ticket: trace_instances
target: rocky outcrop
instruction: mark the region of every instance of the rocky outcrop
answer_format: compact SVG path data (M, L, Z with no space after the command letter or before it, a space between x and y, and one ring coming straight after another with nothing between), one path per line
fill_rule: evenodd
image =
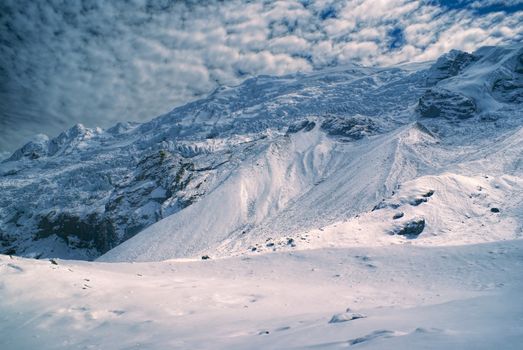
M433 88L427 90L419 100L417 108L419 115L423 118L445 118L451 120L459 120L471 118L477 111L476 105L473 99L457 92L439 88Z
M512 71L506 71L495 80L492 86L492 95L499 101L507 103L523 103L523 51L518 56L513 64L513 68Z
M51 212L46 215L40 217L38 224L38 230L34 239L40 239L55 235L63 239L69 245L75 248L85 248L89 249L93 248L102 253L106 252L118 244L119 242L116 234L114 225L109 218L102 214L94 213L82 217L72 213L63 212L59 213Z
M377 133L381 130L379 126L372 118L363 116L352 116L350 117L328 117L322 122L321 127L328 135L340 137L350 140L358 140Z
M116 224L119 240L126 240L153 223L166 216L174 213L190 205L205 193L198 184L204 181L204 174L196 171L194 163L189 159L183 157L178 154L161 149L150 153L137 163L137 167L132 176L118 185L113 192L105 206L105 212ZM192 188L188 185L197 182Z
M420 218L418 219L413 219L404 223L392 230L391 234L399 235L403 236L409 239L413 239L418 237L423 231L425 227L425 218Z
M306 120L304 121L290 125L287 130L287 134L292 134L301 131L307 132L313 130L316 125L315 121L310 121Z
M426 83L428 87L436 84L440 81L457 75L472 63L478 59L478 58L469 53L457 50L451 50L450 52L440 57L428 71Z

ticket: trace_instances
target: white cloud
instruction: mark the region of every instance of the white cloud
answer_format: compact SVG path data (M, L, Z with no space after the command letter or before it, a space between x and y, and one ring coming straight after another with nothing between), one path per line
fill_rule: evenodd
M278 53L287 53L291 55L307 54L310 49L310 43L306 40L295 35L287 35L289 36L280 37L270 40L268 46L271 50L271 52Z
M0 151L21 145L30 134L43 131L52 135L77 122L106 127L120 120L147 120L174 107L210 92L219 84L236 84L246 77L258 74L280 74L317 69L328 65L355 62L371 65L386 65L412 60L431 60L451 49L473 50L481 45L523 41L523 11L503 13L477 13L489 6L500 6L501 1L477 1L462 9L446 8L421 0L301 0L255 1L240 0L199 2L135 0L131 2L71 1L50 0L46 2L3 0L0 8ZM508 6L520 5L519 1L503 2Z
M340 63L345 64L356 61L356 62L366 65L372 64L372 57L378 52L379 48L377 43L372 41L368 41L360 42L355 41L353 42L349 42L343 45L343 47L339 56Z

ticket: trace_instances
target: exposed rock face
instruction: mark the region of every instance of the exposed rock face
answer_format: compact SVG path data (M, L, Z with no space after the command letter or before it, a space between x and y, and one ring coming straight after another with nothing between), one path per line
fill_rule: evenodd
M100 252L105 252L117 245L119 242L116 235L113 223L104 215L93 213L82 218L73 214L64 212L56 214L51 213L40 218L38 225L38 231L35 237L37 239L48 237L54 234L63 239L71 246L75 248L94 248Z
M453 50L439 58L436 62L431 68L428 75L427 80L427 85L432 86L440 81L457 75L478 58L473 55L462 51L456 50Z
M289 126L287 130L287 134L291 134L296 133L303 130L305 132L311 131L316 125L315 121L310 121L306 120L299 123L295 124Z
M504 74L495 80L492 86L492 95L499 101L509 103L523 103L523 50L522 50L513 64L513 68L512 71L508 70L504 71Z
M413 239L418 237L423 231L425 227L425 219L420 218L418 219L414 219L407 222L398 227L392 231L393 234L405 236L406 238Z
M372 118L363 116L354 116L352 117L329 117L322 122L321 127L329 135L342 137L351 140L358 140L366 136L369 136L377 133L380 129L377 123Z
M432 88L427 90L419 100L417 110L422 118L436 118L441 117L452 120L468 119L474 115L476 111L476 105L472 98L466 96L449 90L438 88Z
M510 79L500 79L495 82L492 88L493 94L498 100L502 100L504 102L515 103L519 103L523 102L523 76Z
M195 172L194 164L191 160L165 150L159 150L151 153L138 162L136 169L132 176L118 185L112 193L108 201L105 205L105 214L116 223L118 237L125 240L165 216L180 210L192 204L204 192L197 189L187 190L192 180L203 181L202 174Z

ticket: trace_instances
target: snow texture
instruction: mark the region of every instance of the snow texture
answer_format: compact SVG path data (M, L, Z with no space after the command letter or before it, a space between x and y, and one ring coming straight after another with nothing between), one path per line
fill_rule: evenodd
M508 47L485 47L471 54L454 51L431 63L379 68L345 66L304 74L249 79L239 86L219 89L206 98L184 106L144 124L122 123L107 130L91 129L78 125L52 139L40 134L0 165L0 239L4 256L0 255L0 348L41 349L78 348L129 349L195 348L230 349L347 348L518 349L523 342L521 289L523 285L523 123L523 45Z
M403 183L427 176L439 176L441 186L433 203L449 188L458 189L452 177L468 177L479 184L477 177L486 176L508 183L496 194L502 201L504 190L514 194L508 206L518 205L520 198L521 104L522 46L483 48L472 54L453 51L432 64L379 68L353 66L333 68L312 73L276 77L262 76L248 80L236 87L219 89L206 98L176 109L145 124L121 123L107 130L91 129L78 125L52 139L42 135L15 152L0 168L0 188L3 194L0 209L0 237L4 252L29 257L59 257L91 260L110 250L102 259L106 261L143 261L195 256L218 249L230 243L252 245L270 238L279 239L353 219L357 215L368 212L382 200L388 200ZM425 220L425 227L417 239L422 241L451 228L461 217L452 216ZM514 239L520 223L515 210L503 210L502 221L511 228L501 235ZM489 183L483 183L486 189L476 202L487 196L482 205L491 206ZM467 240L463 234L446 238L454 242ZM467 219L478 223L484 217L477 213ZM391 226L383 229L389 232L399 229Z

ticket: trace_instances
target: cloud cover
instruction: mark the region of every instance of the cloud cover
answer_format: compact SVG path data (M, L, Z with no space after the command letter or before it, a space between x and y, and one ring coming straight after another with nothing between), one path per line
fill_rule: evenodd
M338 64L389 65L409 61L430 60L453 48L471 51L481 46L523 41L523 1L482 1L356 0L210 1L136 0L111 2L99 0L69 1L59 0L37 1L3 0L0 5L0 151L10 151L24 143L30 135L42 132L52 135L78 122L91 126L107 127L121 120L143 121L168 111L176 106L205 95L221 84L237 84L247 77L260 74L283 74L300 71L308 71Z

